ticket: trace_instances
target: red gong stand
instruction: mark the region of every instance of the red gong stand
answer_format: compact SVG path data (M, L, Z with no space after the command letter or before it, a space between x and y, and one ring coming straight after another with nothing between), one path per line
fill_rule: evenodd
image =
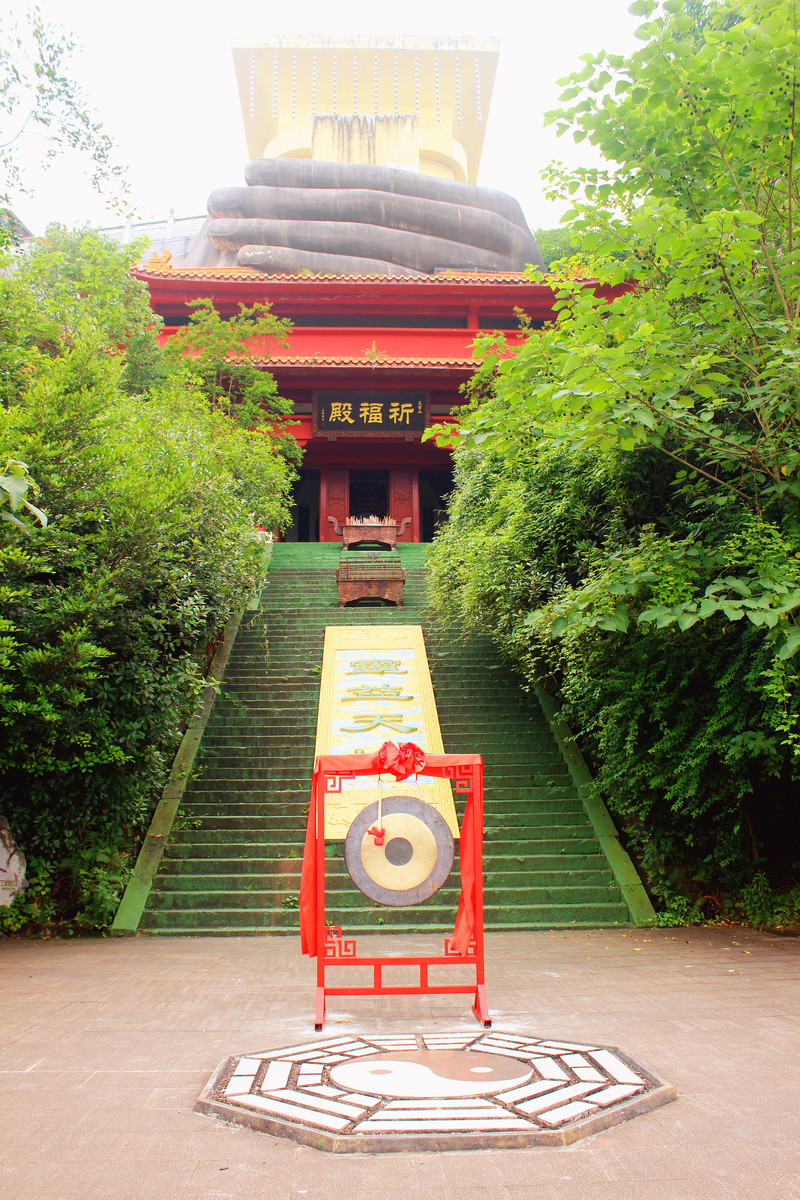
M327 926L325 914L325 797L340 794L342 780L365 775L377 775L387 772L386 751L389 747L396 757L398 748L387 742L376 755L321 755L316 758L309 809L300 894L301 945L303 953L317 958L315 1030L323 1030L327 996L387 996L473 993L472 1012L485 1029L491 1026L485 988L482 868L483 808L483 763L480 755L440 754L423 755L424 767L419 765L420 752L416 746L418 773L450 780L457 794L467 797L460 833L461 894L452 935L445 939L443 955L399 957L359 956L355 939L343 935L341 927ZM371 986L328 986L325 973L331 968L367 967L372 969ZM474 982L435 985L430 981L429 968L465 967L474 965ZM384 967L418 967L418 984L405 986L386 985L383 980ZM407 778L413 772L396 768L390 771L396 780Z

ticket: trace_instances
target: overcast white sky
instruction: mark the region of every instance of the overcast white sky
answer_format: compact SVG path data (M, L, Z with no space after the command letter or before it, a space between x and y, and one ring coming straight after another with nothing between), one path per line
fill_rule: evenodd
M143 0L124 5L106 0L37 0L44 17L76 34L81 46L72 67L125 165L139 219L164 218L171 207L179 217L204 213L207 196L216 187L241 184L247 155L230 48L234 37L295 33L492 35L500 38L500 59L478 182L510 192L520 201L532 227L556 225L561 211L544 201L538 171L554 158L576 163L587 158L586 142L578 146L542 127L542 114L558 102L557 79L578 67L580 54L599 49L625 53L635 48L634 31L640 20L627 14L628 0L407 0L380 6L373 0L287 0L279 5L255 0ZM17 215L37 234L50 222L112 224L115 220L87 184L84 169L65 163L43 174L30 173L36 195L15 200ZM26 0L11 0L5 11L20 22L30 6ZM27 152L34 160L38 148L29 143Z

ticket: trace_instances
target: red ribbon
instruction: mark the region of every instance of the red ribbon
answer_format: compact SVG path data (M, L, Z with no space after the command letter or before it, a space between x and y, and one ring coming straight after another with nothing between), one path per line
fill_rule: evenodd
M426 758L424 753L418 745L409 742L396 745L392 741L387 741L380 747L377 757L381 773L390 773L399 781L424 770L426 763Z

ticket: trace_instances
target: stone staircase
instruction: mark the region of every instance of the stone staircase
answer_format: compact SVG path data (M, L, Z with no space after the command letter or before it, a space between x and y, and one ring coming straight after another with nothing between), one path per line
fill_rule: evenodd
M277 544L260 610L241 626L228 663L225 679L204 734L199 767L189 785L141 924L149 934L246 934L297 930L300 871L313 756L325 625L422 624L446 752L480 752L485 762L485 921L488 929L610 926L629 923L629 912L598 843L558 747L539 708L522 693L486 638L458 642L425 611L424 545L404 545L399 549L407 573L403 607L339 607L335 576L340 550L337 544ZM326 919L352 933L361 928L412 931L451 930L458 897L458 872L429 902L413 908L390 908L372 903L355 888L345 870L341 843L328 844Z

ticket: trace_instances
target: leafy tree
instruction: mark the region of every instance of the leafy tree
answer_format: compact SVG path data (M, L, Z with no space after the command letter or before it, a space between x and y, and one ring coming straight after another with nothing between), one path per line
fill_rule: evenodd
M16 257L14 274L0 279L0 376L5 404L19 395L40 357L58 357L68 348L89 341L98 352L120 358L123 368L119 386L131 393L145 393L167 377L156 344L162 320L152 311L146 286L130 274L142 248L137 242L123 247L99 232L89 229L68 230L59 224L51 224L45 237L31 242Z
M0 204L8 204L15 193L26 191L20 151L34 135L45 146L44 165L69 150L80 152L90 162L92 184L99 190L111 186L110 202L117 207L125 207L127 187L123 179L123 169L114 162L112 142L88 106L82 90L69 73L69 58L77 47L73 37L47 22L36 6L26 16L23 26L5 18L0 34Z
M570 257L575 254L576 250L570 229L564 226L560 227L536 230L534 235L546 269L550 268L551 264L562 259Z
M258 303L250 307L240 304L240 312L229 319L223 318L209 297L189 301L191 313L188 325L179 328L167 344L167 356L174 369L181 371L207 398L209 403L245 427L268 424L279 436L291 411L291 404L279 396L274 377L254 364L254 357L267 358L276 345L285 345L290 323L273 315L267 303Z
M462 430L461 493L465 502L484 459L495 463L491 494L511 493L520 549L495 532L509 558L510 585L486 608L487 568L462 588L532 679L552 679L636 845L667 883L693 876L700 888L739 888L767 850L790 869L778 827L795 830L800 742L796 663L800 642L800 447L798 424L800 249L797 239L798 176L794 150L798 59L794 10L780 0L742 0L734 6L636 0L630 11L646 18L637 33L643 44L631 57L585 54L582 69L563 81L562 107L548 116L560 132L597 145L607 165L549 177L552 192L573 202L566 219L582 255L583 278L568 267L555 277L557 320L529 337L516 355L484 338L484 362ZM436 550L442 585L452 573L458 533L480 541L469 508L457 498L451 527ZM573 521L575 471L601 472L608 495L594 498L584 537ZM536 503L550 505L555 546L538 535ZM586 264L596 279L617 289L610 303L586 283ZM530 480L531 495L520 494L518 479Z
M263 583L262 545L255 524L281 528L288 522L292 470L267 424L249 429L212 404L191 373L166 361L154 340L154 320L141 285L128 278L124 254L84 231L72 236L57 230L1 284L0 355L7 401L0 414L0 516L20 519L0 523L0 759L3 808L28 859L33 887L0 916L5 929L58 922L101 928L108 921L196 697L221 628ZM154 356L142 395L131 377L131 347L146 338Z

